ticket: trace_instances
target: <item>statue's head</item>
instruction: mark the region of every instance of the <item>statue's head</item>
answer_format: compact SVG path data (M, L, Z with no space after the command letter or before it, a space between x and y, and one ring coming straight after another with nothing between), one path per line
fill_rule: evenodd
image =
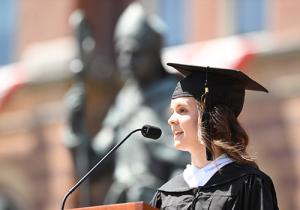
M164 28L163 23L159 20L157 16L147 14L140 3L134 2L128 6L121 16L117 24L114 37L117 65L123 78L127 79L128 77L133 76L137 81L142 81L150 77L155 74L161 74L161 69L160 52L163 45L163 38Z

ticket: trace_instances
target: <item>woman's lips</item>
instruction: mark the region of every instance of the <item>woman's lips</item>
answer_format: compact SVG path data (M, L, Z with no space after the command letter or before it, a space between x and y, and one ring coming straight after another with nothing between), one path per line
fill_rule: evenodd
M183 131L175 131L174 134L175 138L176 137L180 135L183 134Z

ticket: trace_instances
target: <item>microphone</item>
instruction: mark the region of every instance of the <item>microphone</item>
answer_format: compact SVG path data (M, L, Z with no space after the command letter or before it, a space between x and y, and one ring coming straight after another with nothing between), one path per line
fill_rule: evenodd
M154 126L148 125L144 125L141 131L142 135L147 138L155 139L155 140L157 139L161 136L162 132L160 128Z
M112 153L117 149L134 133L138 131L141 131L142 135L147 138L156 139L158 139L161 135L161 129L157 127L149 125L145 125L140 129L136 129L131 132L121 141L116 145L99 161L77 182L65 195L62 202L61 209L62 210L64 210L64 208L67 198L79 187L82 182L86 180L89 176L105 159Z

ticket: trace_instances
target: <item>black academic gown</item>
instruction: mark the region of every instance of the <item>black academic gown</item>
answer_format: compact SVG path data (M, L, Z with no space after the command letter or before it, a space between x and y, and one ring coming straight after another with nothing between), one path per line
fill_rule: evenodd
M256 168L244 165L240 165L233 162L220 169L204 186L195 188L190 188L184 180L182 174L176 176L158 189L150 204L158 209L173 210L190 210L194 209L199 210L272 210L278 210L276 194L272 180L265 174Z

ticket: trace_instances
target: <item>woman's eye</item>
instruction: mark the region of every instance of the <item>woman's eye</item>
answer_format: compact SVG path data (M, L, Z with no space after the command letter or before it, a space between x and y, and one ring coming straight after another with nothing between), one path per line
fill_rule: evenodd
M181 114L186 112L187 110L185 108L181 108L177 111L180 113L181 113Z

